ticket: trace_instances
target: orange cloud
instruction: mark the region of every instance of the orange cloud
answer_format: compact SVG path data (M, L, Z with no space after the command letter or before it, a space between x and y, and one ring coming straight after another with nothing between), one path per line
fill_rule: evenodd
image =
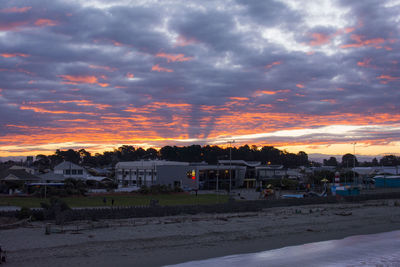
M89 64L89 68L94 69L101 69L106 71L113 72L117 70L116 68L113 68L106 66L90 65Z
M365 37L364 36L353 34L352 33L351 38L352 40L356 41L356 43L350 44L348 44L340 46L342 48L356 48L365 46L369 46L373 47L377 49L381 49L382 48L381 43L382 45L385 41L385 39L381 38L377 38L366 40L361 40Z
M58 25L58 22L54 20L48 19L37 19L34 24L37 26L54 26Z
M176 144L178 139L184 139L188 138L187 130L192 125L188 122L190 118L187 113L191 104L181 103L157 102L144 107L140 107L127 117L110 114L97 114L83 120L78 116L76 120L66 114L65 119L57 117L52 123L59 126L50 128L20 125L8 126L20 129L24 134L8 134L0 136L0 143L7 144L7 147L0 147L0 155L21 155L22 148L28 154L38 154L43 152L34 153L36 147L47 146L47 154L52 154L56 148L62 148L64 143L74 143L78 149L84 144L98 144L100 151L112 149L120 144L145 144L157 146ZM223 135L235 135L265 133L283 130L291 130L326 126L334 124L339 125L361 125L393 123L400 123L400 114L389 114L385 113L372 115L347 113L347 114L334 113L329 115L319 115L288 113L278 113L268 112L266 107L248 103L250 112L244 112L235 107L219 106L203 106L203 110L212 116L203 118L198 121L199 129L205 128L211 121L215 125L206 138L217 138ZM266 145L286 145L290 146L301 145L322 145L339 143L335 140L319 140L315 138L311 140L275 141ZM156 112L148 114L137 114L146 110L155 110L167 107L178 108L174 115L165 117ZM224 115L215 117L215 110L225 110ZM301 126L287 127L289 121ZM204 136L204 132L199 132L197 137ZM48 148L49 144L54 144L53 148ZM258 144L269 141L262 141Z
M31 9L33 7L22 7L20 8L16 7L13 7L9 8L5 8L0 10L1 13L24 13Z
M253 95L254 98L254 96L269 95L274 95L278 93L289 93L290 91L289 89L286 89L282 90L273 91L265 90L260 90L256 91Z
M361 62L357 62L357 65L363 67L368 67L370 66L371 58L366 58Z
M264 68L269 69L276 65L279 65L283 63L280 61L274 61L276 62L272 62L271 64L265 66Z
M4 53L0 54L0 56L1 56L5 58L7 58L18 57L16 56L21 57L28 57L31 55L20 53Z
M127 78L132 79L134 78L134 74L133 73L129 73L129 71L126 75Z
M325 44L329 42L331 37L328 35L327 35L320 33L312 33L311 35L313 39L309 44L312 46L320 46Z
M305 86L304 85L299 83L300 84L296 84L296 87L300 88L304 88Z
M346 34L353 32L355 29L355 27L347 27L349 28L345 28L344 31Z
M167 62L180 62L189 61L193 59L193 57L185 57L185 55L183 54L173 54L160 53L156 54L156 57L166 58L167 60Z
M29 21L20 21L16 22L0 23L0 31L11 31L15 30L20 27L25 25L29 24Z
M94 116L97 114L93 113L85 112L80 112L61 110L49 110L41 108L29 106L20 106L19 108L22 110L31 110L37 113L41 113L60 114L66 114L79 115L83 114L86 115L90 115Z
M113 42L114 46L119 46L117 47L123 46L123 44L117 41L113 40L112 39L112 44Z
M65 75L58 75L58 77L60 77L64 79L63 84L71 84L75 85L80 84L96 84L102 87L106 87L110 85L107 83L99 83L97 77L93 76L83 76Z
M246 101L250 99L247 97L229 97L229 99L233 100Z
M153 102L152 106L155 107L153 106L158 106L162 107L163 106L171 108L186 108L191 106L190 104L184 103L178 103L162 102Z
M189 39L184 36L180 35L175 41L175 46L182 46L182 47L186 46L191 45L197 42L194 38L189 38Z
M166 68L158 66L160 65L158 64L155 65L151 67L153 68L151 69L152 71L165 72L173 72L173 70L171 69Z
M396 77L388 75L381 75L376 78L379 79L380 79L382 84L387 84L389 82L394 82L399 80L400 78L400 77Z
M276 91L269 91L266 90L262 91L256 91L262 94L273 95L277 93Z

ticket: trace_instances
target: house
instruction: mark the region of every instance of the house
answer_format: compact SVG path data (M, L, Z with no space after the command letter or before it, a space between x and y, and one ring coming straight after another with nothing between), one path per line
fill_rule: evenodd
M65 161L61 163L54 167L54 174L56 174L63 175L65 179L70 178L77 179L86 180L87 176L87 174L86 170L82 167L78 165L68 161Z
M46 183L57 183L62 182L66 179L63 174L57 174L51 171L44 174L40 174L39 176L41 180L41 182Z
M0 191L9 191L9 194L13 194L14 190L23 188L24 185L40 181L40 178L21 169L8 169L0 172L0 184L2 189Z
M32 182L36 182L40 181L40 178L39 177L25 171L26 170L18 169L11 169L10 167L10 169L3 171L0 174L0 182L14 181L19 182L25 182L23 183Z
M22 170L26 171L26 172L31 174L35 174L35 169L29 167L14 165L8 169L15 170Z

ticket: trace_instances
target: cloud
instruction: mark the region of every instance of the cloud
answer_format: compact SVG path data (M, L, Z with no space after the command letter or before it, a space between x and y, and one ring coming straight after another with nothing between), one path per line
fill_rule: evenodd
M0 9L0 13L24 13L30 10L33 7L20 7L22 8L14 7L9 7L11 8L6 8Z
M4 53L0 54L0 56L5 58L20 57L29 57L29 55L21 53Z
M173 72L173 70L171 69L165 68L158 65L160 64L155 64L157 65L152 66L151 70L153 71L164 72Z
M167 62L180 62L189 61L193 59L193 57L185 57L185 55L183 54L170 54L162 53L158 53L157 52L156 57L166 58L167 60Z
M38 19L33 23L37 26L55 26L59 24L58 22L50 19L46 19L42 18L40 19Z
M318 33L312 33L311 35L313 39L314 40L311 40L309 44L312 46L320 46L326 44L330 42L330 36L324 34Z
M397 144L400 140L396 133L387 131L388 127L399 124L399 57L400 39L398 28L400 7L375 0L360 1L329 0L300 2L291 0L241 1L212 1L190 2L172 1L150 2L121 0L117 2L94 1L38 1L4 3L0 10L0 151L15 151L23 146L29 149L48 149L47 144L76 147L89 145L92 149L111 148L119 144L145 144L159 147L166 144L216 143L234 136L244 142L307 149L330 144L337 147L351 140L373 144L378 149L377 143ZM373 125L385 134L379 135L379 130L354 132L335 127L338 133L314 132L310 135L290 136L266 136L273 132L320 129L332 125L364 126Z
M107 83L100 83L98 82L98 78L94 76L86 76L62 75L57 75L60 77L65 81L61 82L64 84L70 84L74 85L83 84L96 84L102 87L106 87L110 85Z

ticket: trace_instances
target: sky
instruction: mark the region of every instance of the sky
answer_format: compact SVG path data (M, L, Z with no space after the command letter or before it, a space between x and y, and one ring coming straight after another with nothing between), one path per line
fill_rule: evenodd
M234 145L270 145L292 152L304 151L308 153L333 154L355 153L361 155L400 154L400 38L400 0L369 0L357 1L335 0L256 0L236 1L114 0L79 0L61 1L57 0L13 1L0 2L0 157L51 154L57 149L85 149L92 152L111 150L122 145L158 148L167 145L215 144L225 146L234 139Z

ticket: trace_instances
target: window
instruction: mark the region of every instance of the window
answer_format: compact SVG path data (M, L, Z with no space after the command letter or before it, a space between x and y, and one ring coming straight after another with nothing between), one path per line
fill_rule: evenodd
M70 175L71 174L71 170L68 169L63 171L65 171L65 174Z
M77 170L75 169L72 170L72 175L76 175L77 174Z
M83 174L83 170L78 170L78 174L81 175Z

